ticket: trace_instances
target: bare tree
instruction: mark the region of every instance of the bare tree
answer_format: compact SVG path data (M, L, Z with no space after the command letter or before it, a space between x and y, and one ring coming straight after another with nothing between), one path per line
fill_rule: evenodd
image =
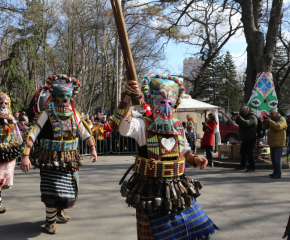
M272 70L274 54L276 47L279 26L281 22L282 14L282 10L283 0L272 0L272 4L270 9L269 20L266 27L263 29L261 27L261 20L263 15L267 14L267 8L266 13L262 13L263 0L249 0L245 1L239 0L234 0L241 6L242 12L242 17L241 19L243 23L245 37L248 45L247 50L247 68L246 72L247 76L245 84L245 103L250 98L251 92L255 83L257 73L262 72L271 72ZM263 31L265 29L265 35ZM267 5L268 7L268 0Z

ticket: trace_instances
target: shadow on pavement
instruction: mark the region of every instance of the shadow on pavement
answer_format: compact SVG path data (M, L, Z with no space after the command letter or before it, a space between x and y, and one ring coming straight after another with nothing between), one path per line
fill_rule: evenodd
M0 235L1 240L23 239L29 239L34 238L38 236L45 231L44 227L41 225L44 225L44 221L39 221L33 223L29 222L25 222L0 226Z

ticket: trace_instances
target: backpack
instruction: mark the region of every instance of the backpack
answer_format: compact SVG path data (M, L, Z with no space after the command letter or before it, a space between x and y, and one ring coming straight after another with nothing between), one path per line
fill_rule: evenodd
M260 117L259 119L256 115L258 121L257 130L257 138L263 138L265 135L265 129L262 128L262 121Z

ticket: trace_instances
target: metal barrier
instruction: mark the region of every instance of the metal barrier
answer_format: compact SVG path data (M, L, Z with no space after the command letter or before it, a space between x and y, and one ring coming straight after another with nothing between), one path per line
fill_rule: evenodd
M96 133L94 136L96 142L95 144L98 155L101 154L107 154L111 153L118 154L137 153L136 147L136 143L135 139L129 137L125 137L123 136L119 133L114 131L110 132L110 137L105 137L108 135L107 131L104 131L103 138L103 140L99 140L98 141ZM91 151L87 144L84 140L80 139L79 142L79 154L82 156L90 155Z

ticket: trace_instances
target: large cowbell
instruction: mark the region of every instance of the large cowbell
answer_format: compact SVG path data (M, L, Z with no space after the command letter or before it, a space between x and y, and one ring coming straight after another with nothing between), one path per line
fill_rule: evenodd
M247 105L248 106L253 109L255 109L255 114L260 118L261 118L266 115L268 115L271 109L276 109L278 104L278 100L276 95L275 88L272 77L272 74L269 72L261 72L263 73L258 73L257 76L256 82L252 91L252 93Z

